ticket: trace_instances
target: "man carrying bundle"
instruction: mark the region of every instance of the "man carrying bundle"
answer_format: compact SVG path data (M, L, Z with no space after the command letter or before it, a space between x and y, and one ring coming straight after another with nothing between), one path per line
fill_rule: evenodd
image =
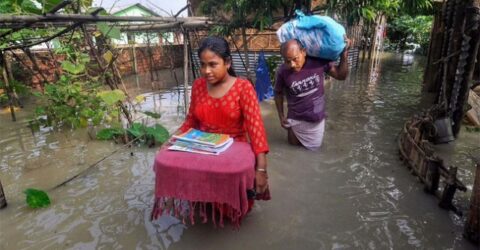
M348 74L348 50L350 41L345 37L346 46L340 56L340 63L336 66L333 61L307 56L306 50L298 40L294 39L288 41L282 44L280 53L281 52L284 62L277 71L275 87L275 102L280 121L282 127L288 130L288 142L293 145L301 145L311 150L315 150L319 149L322 143L325 126L325 110L324 79L325 73L339 80L345 80ZM287 100L288 116L284 115L284 96Z

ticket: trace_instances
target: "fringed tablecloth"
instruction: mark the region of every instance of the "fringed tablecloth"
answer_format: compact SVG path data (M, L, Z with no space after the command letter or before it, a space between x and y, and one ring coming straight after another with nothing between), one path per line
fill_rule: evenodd
M159 151L155 159L154 170L156 175L155 194L155 203L151 218L155 219L171 206L176 216L189 219L193 225L195 221L195 213L198 212L204 223L208 220L207 205L211 203L211 220L223 227L223 217L228 218L234 226L238 227L242 218L247 214L249 208L246 189L252 189L254 185L255 170L254 172L255 157L250 144L243 142L234 142L231 147L219 155L204 155L185 152L171 151L166 149ZM172 199L176 201L172 204L167 205Z

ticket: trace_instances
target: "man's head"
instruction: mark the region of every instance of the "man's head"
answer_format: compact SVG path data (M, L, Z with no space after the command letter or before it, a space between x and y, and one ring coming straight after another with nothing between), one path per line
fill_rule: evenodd
M286 65L292 70L297 72L301 70L305 62L306 58L306 52L302 45L298 40L294 39L292 39L282 44L281 47L280 51Z

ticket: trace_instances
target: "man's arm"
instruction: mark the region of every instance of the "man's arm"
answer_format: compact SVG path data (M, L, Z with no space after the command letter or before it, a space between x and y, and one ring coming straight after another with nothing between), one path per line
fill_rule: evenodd
M327 73L329 75L338 80L345 80L348 75L349 70L348 67L348 50L344 50L344 52L342 52L339 65L333 65Z
M350 41L349 39L345 37L346 45L340 57L340 61L339 65L335 65L331 67L329 72L327 74L338 80L345 80L347 77L349 72L348 65L348 50L350 46Z
M277 111L281 125L284 128L288 128L287 126L288 122L286 120L284 113L284 96L283 92L275 91L275 96L274 98L276 106Z

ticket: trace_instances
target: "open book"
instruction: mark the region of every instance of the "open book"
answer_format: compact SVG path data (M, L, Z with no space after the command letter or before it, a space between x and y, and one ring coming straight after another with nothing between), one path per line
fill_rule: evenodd
M177 140L181 141L197 143L197 144L209 146L214 148L218 148L223 146L233 139L229 135L225 134L221 134L211 133L205 132L191 128L187 131L181 134L172 136Z

